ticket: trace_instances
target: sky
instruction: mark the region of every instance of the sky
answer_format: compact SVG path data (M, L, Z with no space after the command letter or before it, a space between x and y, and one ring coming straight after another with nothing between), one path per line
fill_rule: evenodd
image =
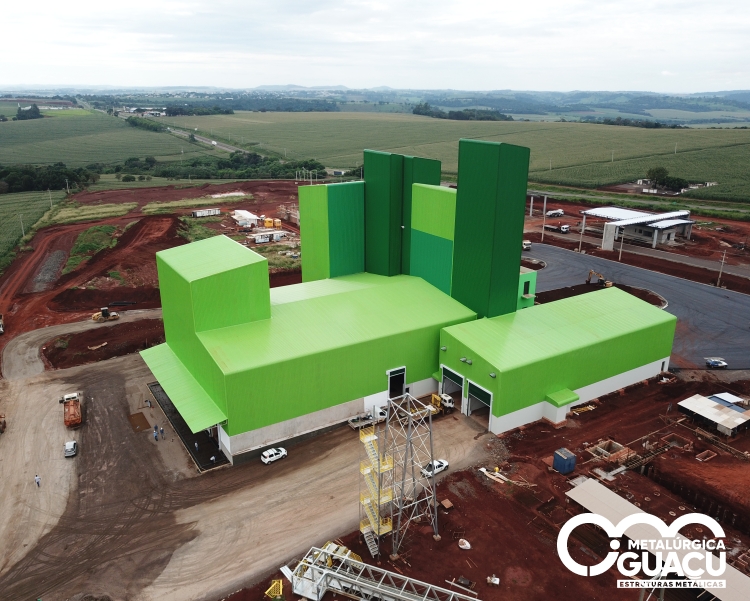
M673 93L750 89L750 14L745 0L528 0L520 1L374 0L258 0L163 1L108 3L80 0L67 2L40 0L29 6L22 2L9 3L2 11L4 49L0 61L0 87L40 86L211 86L233 88L294 84L305 86L342 85L357 89L384 86L413 89L514 90L636 90Z

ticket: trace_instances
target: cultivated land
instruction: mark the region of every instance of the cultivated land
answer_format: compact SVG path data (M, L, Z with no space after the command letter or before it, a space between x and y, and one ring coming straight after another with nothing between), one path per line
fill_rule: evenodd
M182 150L184 159L207 152L215 152L184 142L169 134L151 132L127 125L123 120L92 111L75 110L71 111L49 111L53 114L50 118L0 123L0 164L51 164L61 161L70 167L78 167L97 162L106 164L119 163L130 157L155 156L159 161L180 160Z
M750 130L711 130L707 129L661 130L573 123L541 122L472 122L443 120L407 114L363 113L280 113L238 112L233 115L167 118L160 122L191 129L198 128L200 134L227 141L230 135L233 144L262 152L270 151L296 159L315 158L330 167L352 167L360 164L362 148L368 148L440 159L445 173L455 173L457 169L457 143L460 138L475 138L527 146L531 149L530 180L539 182L594 187L644 178L649 167L662 165L670 170L671 175L697 182L718 181L720 186L690 194L706 198L750 200L750 175L745 167L750 159Z

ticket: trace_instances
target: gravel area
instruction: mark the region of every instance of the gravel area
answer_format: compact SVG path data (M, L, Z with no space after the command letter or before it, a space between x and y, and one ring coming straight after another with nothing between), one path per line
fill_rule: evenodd
M32 292L39 292L47 290L51 287L58 278L63 267L67 259L67 253L62 250L58 250L51 253L45 261L41 268L34 278L31 289Z

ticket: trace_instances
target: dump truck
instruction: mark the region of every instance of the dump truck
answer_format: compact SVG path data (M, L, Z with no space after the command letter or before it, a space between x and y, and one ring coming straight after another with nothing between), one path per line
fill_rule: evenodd
M0 334L4 334L4 323L3 316L4 315L0 314Z
M93 314L91 319L96 322L102 323L108 321L114 321L119 319L119 315L117 312L111 311L106 307L102 307L99 312Z
M591 284L592 277L595 276L597 277L597 282L594 284L609 288L613 286L613 282L608 280L601 274L590 269L588 276L586 280L586 284Z
M82 421L81 400L83 395L79 392L64 395L64 396L59 399L59 403L63 404L64 414L64 423L66 427L74 429L81 425Z
M570 229L570 225L557 225L559 226L551 225L544 225L544 229L548 231L552 231L561 233L565 234L569 233Z
M452 413L455 408L455 404L453 398L447 394L439 394L433 393L431 396L431 408L433 415L437 415L441 413Z

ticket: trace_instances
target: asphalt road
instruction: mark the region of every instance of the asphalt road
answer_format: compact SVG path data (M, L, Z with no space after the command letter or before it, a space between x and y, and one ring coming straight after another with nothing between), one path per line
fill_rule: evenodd
M669 303L666 310L678 318L678 322L672 357L673 365L684 367L704 367L704 357L715 356L724 358L728 363L730 369L750 369L750 296L709 286L596 257L590 256L543 244L534 244L532 251L523 255L545 261L548 267L538 272L537 291L542 292L585 282L589 270L593 269L615 282L651 290L665 298Z
M241 152L248 152L245 149L222 142L217 142L215 146L216 148L230 152L240 151ZM171 128L169 132L187 139L190 132ZM215 141L212 139L195 134L194 135L195 139L200 142L210 145Z

